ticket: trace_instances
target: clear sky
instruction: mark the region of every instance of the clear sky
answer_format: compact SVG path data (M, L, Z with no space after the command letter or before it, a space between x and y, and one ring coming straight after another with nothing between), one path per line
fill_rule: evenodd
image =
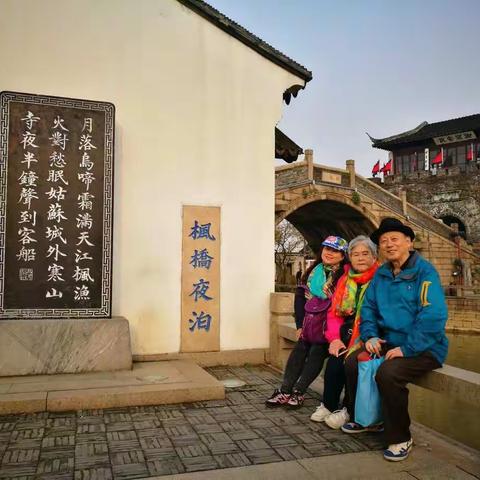
M423 121L434 122L480 112L480 0L205 0L214 7L313 72L313 78L284 111L279 127L303 148L313 148L315 163L344 167L346 158L355 158L358 172L368 177L376 160L387 161L387 152L373 149L365 131L378 139L414 128Z

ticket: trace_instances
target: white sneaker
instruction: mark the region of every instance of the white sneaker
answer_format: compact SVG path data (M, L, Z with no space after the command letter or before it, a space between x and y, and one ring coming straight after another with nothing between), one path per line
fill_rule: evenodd
M319 407L317 407L315 412L311 415L310 419L315 422L323 422L327 416L331 415L331 412L325 407L323 403L321 403Z
M412 448L413 444L413 439L408 440L408 441L396 444L389 445L388 449L384 450L384 458L389 461L400 461L405 460L408 456Z
M339 429L348 422L350 418L346 408L335 411L329 415L325 418L325 422L330 428L335 429Z

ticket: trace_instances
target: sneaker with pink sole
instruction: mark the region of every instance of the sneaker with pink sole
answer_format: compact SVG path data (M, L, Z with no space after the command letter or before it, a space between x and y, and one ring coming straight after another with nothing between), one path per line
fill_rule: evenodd
M275 389L272 395L265 401L265 405L268 407L276 407L284 405L289 401L291 395L286 393L281 392L279 389Z
M289 408L294 409L299 408L303 405L305 398L305 396L299 392L298 391L294 391L291 395L286 405Z

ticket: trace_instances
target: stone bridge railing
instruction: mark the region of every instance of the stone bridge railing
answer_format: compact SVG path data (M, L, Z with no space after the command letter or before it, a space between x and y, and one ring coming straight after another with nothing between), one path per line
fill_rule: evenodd
M313 185L328 187L343 188L358 192L396 214L404 216L412 223L423 229L427 229L445 238L450 239L453 230L449 227L422 210L407 202L405 193L400 198L356 173L353 160L347 160L347 168L343 169L315 164L313 162L313 154L312 150L305 150L305 160L292 165L277 167L275 171L275 184L276 192L283 191L304 186Z
M308 164L304 161L299 161L292 165L288 165L275 168L275 187L276 191L292 188L311 183L308 172Z
M406 198L399 197L391 193L374 183L357 174L356 177L356 187L357 191L378 202L385 205L394 212L408 217L410 222L436 233L446 238L450 239L453 232L451 228L433 217L426 212L406 202Z
M403 215L403 207L401 198L396 196L393 194L387 195L390 193L375 184L356 174L356 188L359 193L361 193L380 204L385 205L389 209L398 214Z

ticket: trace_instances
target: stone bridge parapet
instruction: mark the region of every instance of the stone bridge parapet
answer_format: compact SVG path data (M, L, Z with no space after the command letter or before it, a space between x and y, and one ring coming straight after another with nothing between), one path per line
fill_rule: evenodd
M346 169L314 164L312 150L305 150L305 160L296 164L276 168L275 173L276 190L275 207L275 217L276 225L286 218L300 231L314 251L318 250L320 240L325 234L334 233L350 238L359 234L368 234L379 225L383 217L395 217L412 227L416 234L415 248L436 266L444 286L450 286L467 295L480 291L480 278L475 278L475 272L480 272L480 259L471 246L458 236L454 242L455 230L416 206L408 202L404 190L398 196L356 173L353 160L347 160ZM459 259L462 265L461 278L454 276Z

